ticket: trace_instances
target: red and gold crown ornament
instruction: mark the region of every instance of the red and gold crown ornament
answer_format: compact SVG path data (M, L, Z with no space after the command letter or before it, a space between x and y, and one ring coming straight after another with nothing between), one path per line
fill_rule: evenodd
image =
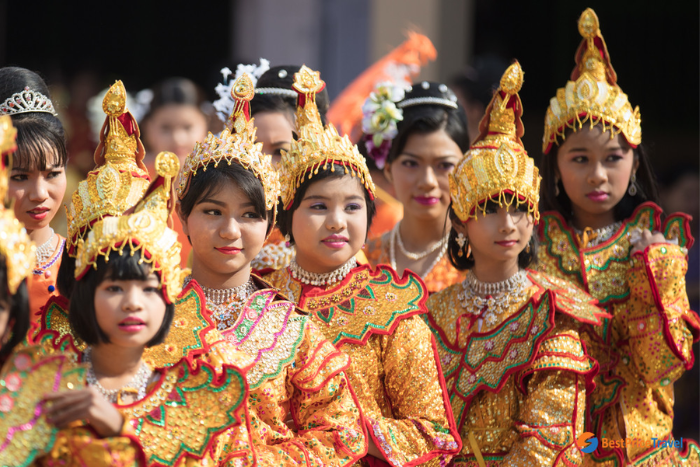
M632 108L627 96L617 84L617 76L612 66L607 47L600 30L598 17L592 9L588 8L582 14L578 23L579 32L583 38L575 57L576 65L566 86L557 90L556 96L551 99L546 113L543 143L543 150L546 155L554 144L560 144L564 139L567 128L577 132L587 121L591 127L601 123L603 131L609 131L612 138L621 133L633 148L641 143L641 120L639 107Z
M209 133L204 141L196 143L194 150L186 157L177 189L179 199L183 198L188 190L192 179L200 169L205 172L211 163L216 168L222 161L230 165L235 162L253 173L256 178L261 182L264 190L266 210L275 210L280 190L279 176L272 163L272 157L262 152L262 143L256 143L256 129L254 125L254 119L250 117L250 102L254 95L254 87L253 82L248 73L244 73L236 79L231 88L231 95L235 102L233 110L226 122L224 130L219 136Z
M66 208L68 228L67 248L70 255L75 257L78 240L84 237L94 222L108 216L117 216L134 207L142 198L149 186L150 178L143 162L145 151L141 142L138 124L126 107L126 91L122 82L118 80L108 91L103 100L102 108L107 116L100 135L100 142L94 154L96 168L89 172L87 178L79 183L78 189L73 193L70 205Z
M131 212L118 216L105 217L94 223L85 238L78 239L75 272L76 279L81 279L91 267L97 268L97 262L102 255L106 261L113 250L122 254L125 248L129 247L131 255L141 254L140 261L151 265L151 271L159 274L165 297L169 303L173 303L181 292L183 280L188 271L180 268L181 254L181 245L177 240L178 234L167 226L174 207L173 182L179 171L179 161L175 154L168 152L162 152L157 155L155 167L158 176L149 187L145 196Z
M290 150L283 153L281 161L280 174L282 186L282 201L285 209L289 209L293 203L296 192L307 175L310 180L320 167L336 164L344 166L345 173L358 178L374 200L376 190L364 158L359 152L357 146L352 143L346 134L341 137L332 123L324 127L316 103L316 94L324 89L326 83L320 79L320 74L303 65L295 75L293 87L298 94L298 104L296 114L296 122L298 138L292 142Z
M493 97L479 126L480 133L453 172L449 174L449 180L452 208L459 219L465 222L471 219L476 219L479 211L483 214L486 206L484 202L489 200L497 202L500 206L521 205L525 204L536 222L539 218L539 196L540 176L533 159L528 156L521 141L524 130L521 118L523 110L521 101L518 94L523 84L523 70L518 62L514 62L505 72L500 81L500 85Z
M10 294L14 294L20 285L31 273L34 267L36 256L36 248L29 236L23 224L16 218L12 209L6 209L4 202L7 195L9 175L11 170L12 154L16 148L16 140L17 132L9 115L1 115L0 120L0 201L0 250L0 254L4 259L7 271L7 286Z

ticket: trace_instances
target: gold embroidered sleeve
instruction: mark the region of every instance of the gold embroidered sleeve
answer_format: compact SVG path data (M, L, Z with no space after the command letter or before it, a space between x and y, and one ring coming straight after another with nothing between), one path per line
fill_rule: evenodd
M655 386L665 386L678 379L685 370L690 368L693 362L692 347L694 336L700 328L697 315L690 310L686 291L685 278L687 267L686 253L679 247L672 244L653 244L640 254L635 254L627 276L630 292L628 323L629 340L631 352L626 358L632 359L641 378L647 384Z
M35 463L36 466L46 467L59 465L76 466L107 467L111 466L122 467L146 467L144 454L139 443L135 437L130 435L105 438L97 438L93 432L84 426L77 426L59 431L55 444L50 452Z
M521 405L516 428L520 436L504 459L503 465L515 466L534 465L540 466L579 465L582 461L581 453L575 445L575 436L583 432L584 415L586 395L584 377L569 371L540 371L533 374L527 384L527 395Z
M362 404L369 433L375 444L392 464L405 466L420 465L440 465L446 463L460 448L459 437L451 412L449 401L443 378L438 366L435 344L431 331L419 316L413 316L402 320L391 335L382 336L382 361L384 365L384 388L391 403L392 416L384 417L376 404ZM357 394L360 401L367 395Z
M367 446L357 402L350 388L344 371L349 363L348 357L334 348L323 336L315 325L309 322L304 332L303 340L297 349L294 367L289 371L287 386L290 394L289 407L295 425L294 436L277 444L255 444L257 463L262 466L297 465L315 466L319 465L338 466L350 465L366 453ZM265 408L257 408L258 416L265 417L261 412ZM275 421L263 420L271 427Z

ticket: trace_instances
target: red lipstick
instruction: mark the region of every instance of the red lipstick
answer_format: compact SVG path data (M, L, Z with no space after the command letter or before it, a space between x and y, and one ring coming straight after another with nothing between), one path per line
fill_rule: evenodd
M242 252L242 248L232 247L218 247L220 248L216 248L216 250L224 254L230 255L234 255L238 254Z
M609 194L605 192L601 191L594 191L587 194L586 195L588 198L595 202L602 202L606 201L609 197Z
M330 248L335 249L340 249L344 247L350 240L346 237L338 234L334 234L322 239L322 243Z
M502 241L496 241L495 243L506 248L509 248L514 246L519 242L516 240L506 240Z
M142 319L135 317L130 317L118 322L119 329L126 332L131 333L139 332L145 328L145 323Z
M413 199L418 203L422 205L431 206L436 204L440 201L440 197L426 196L415 196Z
M50 209L46 207L37 207L27 212L32 219L37 220L42 220L47 217L48 213Z

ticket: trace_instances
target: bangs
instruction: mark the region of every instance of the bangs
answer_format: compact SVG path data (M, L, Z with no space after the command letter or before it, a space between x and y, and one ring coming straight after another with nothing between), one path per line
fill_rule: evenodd
M65 167L68 159L67 152L63 138L54 132L40 120L21 120L13 123L17 129L17 150L13 156L13 167L33 171L44 171L51 167Z
M133 253L127 246L121 255L117 251L113 252L109 255L109 259L106 264L107 266L103 279L112 280L122 280L127 281L131 280L144 281L148 278L151 273L151 265L145 262L141 262L142 256L142 250Z

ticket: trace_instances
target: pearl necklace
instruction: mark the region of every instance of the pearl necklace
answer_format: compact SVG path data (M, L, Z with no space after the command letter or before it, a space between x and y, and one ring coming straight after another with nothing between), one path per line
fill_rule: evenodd
M92 363L91 356L92 348L88 347L84 353L84 362L89 363L86 378L89 385L95 387L109 402L114 404L118 402L119 395L127 389L137 389L137 400L145 399L147 387L153 372L146 363L142 361L139 370L127 384L117 389L106 389L100 384L96 377Z
M256 288L251 277L247 282L242 285L231 288L223 289L217 289L201 286L206 299L207 308L212 311L212 314L216 321L218 330L226 330L233 326L239 315L240 308L245 304L249 296L256 292Z
M46 262L54 251L54 248L52 248L52 245L55 235L54 229L50 228L51 233L49 238L46 242L41 245L36 247L36 263L37 267L41 265Z
M527 275L524 270L520 270L512 276L504 281L493 283L487 283L479 281L471 269L462 283L463 290L456 296L468 313L478 316L483 313L484 320L490 325L496 324L497 317L512 306L521 302L526 297L527 281Z
M333 271L326 273L315 273L307 271L300 267L294 258L290 263L289 268L290 274L297 280L308 285L321 286L332 285L344 279L352 269L358 266L355 257L351 257L345 264Z
M618 231L622 224L622 220L604 227L593 230L589 229L588 240L586 245L582 245L582 247L593 247L605 242L609 239ZM579 238L582 238L587 229L581 230L575 228L573 229Z
M400 226L401 222L398 222L392 231L392 235L396 236L396 241L402 254L408 258L415 261L419 260L432 253L442 246L447 242L448 238L447 236L444 237L439 241L435 243L428 249L424 251L416 253L408 251L405 247L402 240L400 233Z
M437 250L437 246L443 246L437 256L421 276L422 279L425 279L440 261L446 253L449 245L447 241L448 237L444 237L441 241L437 243L428 252L414 253L410 253L414 255L422 255L421 258ZM399 222L391 231L389 248L390 262L392 269L396 270L396 244L398 239L400 250L401 248L403 254L412 259L404 249L398 231Z

